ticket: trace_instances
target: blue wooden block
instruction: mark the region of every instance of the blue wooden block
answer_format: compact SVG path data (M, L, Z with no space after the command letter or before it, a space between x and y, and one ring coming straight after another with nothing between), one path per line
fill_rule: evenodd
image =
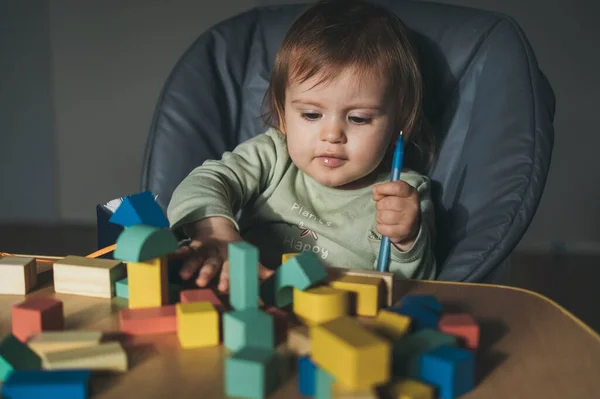
M428 308L422 307L416 304L411 304L409 305L403 305L399 307L394 307L386 309L387 310L410 317L412 320L412 327L415 332L425 329L438 329L440 316L432 310Z
M334 376L330 374L322 368L317 367L316 373L315 394L315 399L333 399L333 385L335 381Z
M256 399L261 399L266 397L276 389L279 382L277 364L275 353L272 349L268 349L251 347L247 347L242 349L238 352L226 358L225 363L225 392L227 396Z
M88 383L90 376L90 371L84 370L64 370L42 371L18 370L11 373L9 377L3 384L1 393L3 398L8 399L86 399L88 396Z
M223 323L223 345L228 349L235 352L249 346L253 347L271 349L274 347L274 323L273 316L257 308L253 309L252 308L240 311L231 311L224 313L222 317Z
M393 343L393 366L392 371L395 376L404 377L418 378L420 354L434 349L440 346L458 346L458 340L456 336L448 334L432 329L424 329L417 332L406 335Z
M435 296L431 295L408 295L401 298L401 307L415 305L427 308L437 313L442 313L442 306Z
M110 218L113 214L102 205L97 205L96 209L97 217L97 249L99 250L111 245L115 244L124 227L110 222ZM113 259L113 253L110 252L99 257L101 258L108 259Z
M228 245L229 270L230 282L229 297L232 308L236 310L243 310L253 308L258 308L258 298L259 286L258 271L259 255L258 248L246 242L235 242Z
M168 220L163 211L156 201L153 195L150 191L147 191L136 194L130 195L124 198L122 202L110 219L110 222L121 226L128 227L133 225L142 224L162 228L168 228L169 224Z
M119 280L115 283L116 288L115 289L115 293L117 297L128 299L129 295L128 284L128 280L129 279L126 278Z
M313 363L309 356L303 356L298 359L298 386L300 394L307 396L314 396L316 391L316 372L317 368L314 362Z
M431 351L421 354L419 362L419 380L436 387L438 390L440 399L453 399L466 393L472 390L474 385L475 366L475 362L473 353L466 349L443 345Z

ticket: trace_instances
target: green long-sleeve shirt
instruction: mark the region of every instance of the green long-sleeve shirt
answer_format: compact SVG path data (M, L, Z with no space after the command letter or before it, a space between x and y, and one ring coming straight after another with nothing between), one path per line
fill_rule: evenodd
M209 160L189 173L174 191L167 213L172 229L176 230L184 225L211 216L222 216L231 220L245 240L259 248L261 262L272 269L280 264L282 253L313 251L324 265L356 269L375 270L381 237L375 230L376 203L372 198L372 186L354 190L342 190L323 186L297 168L289 157L284 137L274 128L263 133L238 145L233 151L224 153L221 160ZM401 179L417 189L420 197L421 225L416 241L408 251L403 252L391 246L390 271L402 277L417 279L434 279L436 270L436 262L433 254L434 226L433 204L431 200L429 179L413 171L403 170ZM390 172L379 175L376 183L389 182Z

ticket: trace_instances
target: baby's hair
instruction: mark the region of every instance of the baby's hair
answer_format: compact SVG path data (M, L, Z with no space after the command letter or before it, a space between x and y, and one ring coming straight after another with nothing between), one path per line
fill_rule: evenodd
M404 166L423 173L430 166L434 153L433 135L426 122L423 112L423 94L422 79L416 53L409 39L406 27L398 16L379 5L359 0L322 0L312 5L297 17L288 31L276 55L268 89L265 94L263 116L267 125L283 130L285 93L288 83L295 80L301 83L318 74L323 74L319 83L325 83L335 78L341 69L352 67L360 74L376 73L389 79L391 92L395 95L398 113L394 126L399 133L402 129L406 145Z

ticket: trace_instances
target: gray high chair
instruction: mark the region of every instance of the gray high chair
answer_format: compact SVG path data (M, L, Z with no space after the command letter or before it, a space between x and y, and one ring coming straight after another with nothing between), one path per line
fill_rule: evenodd
M539 67L529 42L516 22L507 16L475 9L424 2L382 0L378 2L398 14L410 29L418 48L425 84L425 112L438 136L439 150L434 164L429 173L433 184L432 193L436 208L437 235L435 252L439 268L438 280L505 283L508 267L508 257L524 234L535 213L544 188L550 163L554 136L553 124L555 101L552 89ZM160 204L165 210L175 188L190 171L207 159L219 159L222 153L265 130L260 118L261 104L276 51L292 21L306 4L258 7L217 24L198 38L176 64L165 85L157 105L149 134L143 167L141 189L156 193Z

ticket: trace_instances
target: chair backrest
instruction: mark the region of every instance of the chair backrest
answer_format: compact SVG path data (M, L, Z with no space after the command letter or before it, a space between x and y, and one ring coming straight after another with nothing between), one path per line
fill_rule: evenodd
M437 240L436 256L441 271L437 279L453 281L485 281L517 245L531 222L543 191L550 162L553 143L554 93L539 68L530 44L516 22L507 16L481 10L433 3L391 0L378 1L400 16L414 35L421 61L425 84L425 111L439 137L439 154L429 174L433 183L433 198L436 205ZM307 5L260 6L222 22L202 34L181 58L168 78L158 102L150 132L145 155L141 188L156 193L161 207L166 208L175 188L190 171L207 159L219 159L222 153L266 130L260 118L261 105L275 53L292 21Z

